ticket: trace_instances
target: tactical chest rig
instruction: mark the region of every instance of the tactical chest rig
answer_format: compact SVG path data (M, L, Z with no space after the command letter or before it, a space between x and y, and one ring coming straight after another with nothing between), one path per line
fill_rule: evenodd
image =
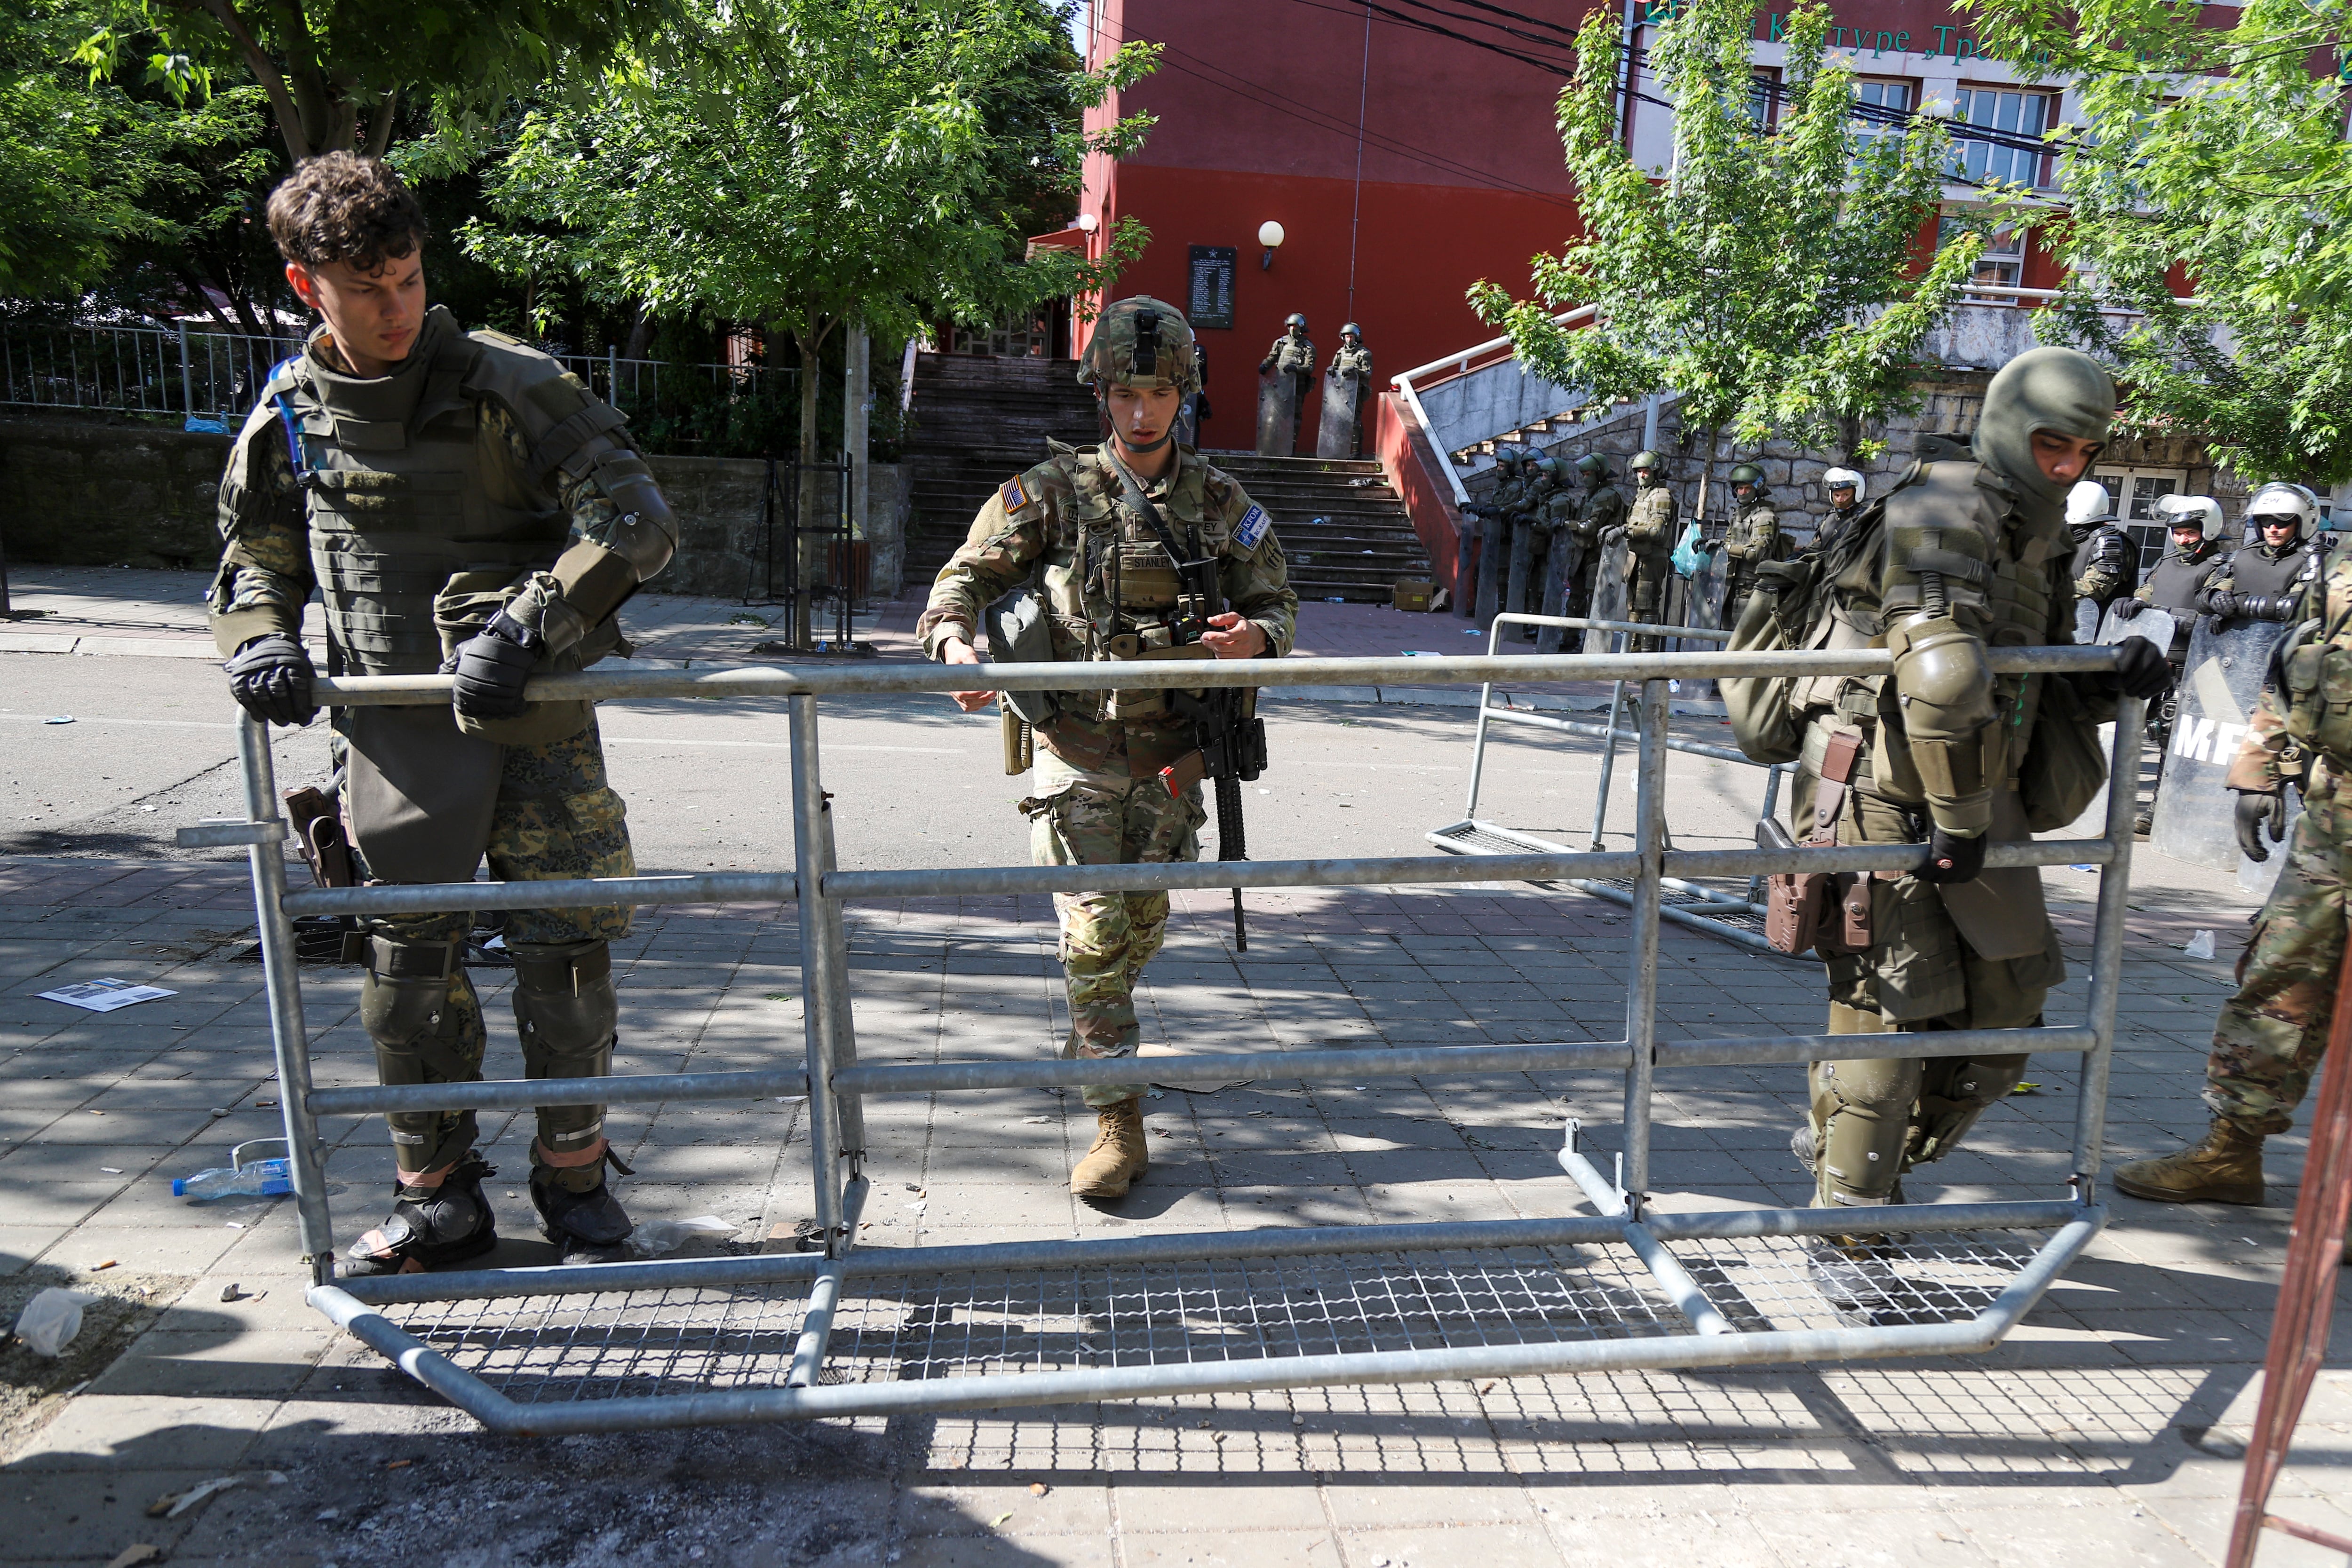
M278 365L240 440L267 439L272 424L286 443L306 514L310 559L326 612L331 670L373 675L431 673L497 609L519 577L551 567L567 542L571 524L552 488L557 465L624 421L551 360L494 332L468 336L438 307L429 313L415 350L393 374L362 380L330 368L311 350ZM375 877L389 881L461 880L471 875L487 841L503 753L498 741L461 731L448 706L343 709L337 721L352 749L348 788L355 838ZM553 741L586 727L591 711L586 704L539 704L500 740ZM618 644L617 630L609 619L562 661L577 669ZM509 412L525 450L516 454L478 413L489 401Z

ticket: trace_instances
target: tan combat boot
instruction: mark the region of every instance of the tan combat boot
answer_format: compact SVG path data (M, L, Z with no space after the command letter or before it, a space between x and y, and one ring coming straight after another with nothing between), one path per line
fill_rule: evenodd
M2118 1190L2143 1199L2177 1203L2210 1202L2253 1206L2263 1202L2264 1187L2261 1156L2264 1134L2229 1118L2216 1116L2204 1138L2191 1147L2170 1155L2117 1166L2113 1178Z
M1130 1099L1097 1110L1099 1125L1097 1140L1071 1173L1072 1195L1089 1199L1115 1198L1126 1195L1132 1181L1147 1169L1148 1155L1139 1100Z

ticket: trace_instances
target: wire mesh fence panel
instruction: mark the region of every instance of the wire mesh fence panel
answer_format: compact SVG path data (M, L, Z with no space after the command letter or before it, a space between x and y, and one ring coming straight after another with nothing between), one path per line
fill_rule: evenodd
M1963 1232L1879 1237L1795 1236L1672 1243L1670 1248L1717 1309L1740 1332L1759 1332L1958 1323L1980 1316L2033 1259L2043 1236Z

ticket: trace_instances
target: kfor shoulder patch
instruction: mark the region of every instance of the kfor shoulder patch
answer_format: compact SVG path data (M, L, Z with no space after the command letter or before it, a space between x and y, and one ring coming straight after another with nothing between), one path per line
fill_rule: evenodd
M1021 476L1016 476L1006 481L1000 488L999 497L1001 504L1008 513L1018 511L1031 503L1032 498L1024 486Z
M1253 503L1244 513L1236 526L1234 538L1245 549L1255 549L1270 528L1270 518L1262 507Z

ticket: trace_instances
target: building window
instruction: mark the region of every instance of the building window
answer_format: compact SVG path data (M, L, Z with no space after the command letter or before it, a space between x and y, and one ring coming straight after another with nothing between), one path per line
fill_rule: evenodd
M1996 232L1987 239L1985 249L1973 267L1972 281L1980 284L2014 287L2021 283L2024 244L2022 232L2012 226Z
M2168 544L2164 529L2158 525L2153 508L2158 497L2185 492L2187 476L2184 470L2114 467L2097 467L2091 476L2107 488L2114 500L2116 519L2139 549L2142 571L2149 570L2160 559Z
M1748 111L1752 123L1760 130L1770 131L1778 120L1776 96L1779 89L1779 72L1771 68L1753 66L1748 101Z
M1916 99L1912 83L1906 80L1866 79L1856 80L1855 135L1858 168L1862 156L1868 154L1881 135L1892 135L1899 144L1905 122Z
M1960 88L1948 126L1955 140L1954 175L1974 183L1995 180L2037 186L2048 183L2051 159L2036 146L2043 131L2054 122L2055 95L1987 88Z

